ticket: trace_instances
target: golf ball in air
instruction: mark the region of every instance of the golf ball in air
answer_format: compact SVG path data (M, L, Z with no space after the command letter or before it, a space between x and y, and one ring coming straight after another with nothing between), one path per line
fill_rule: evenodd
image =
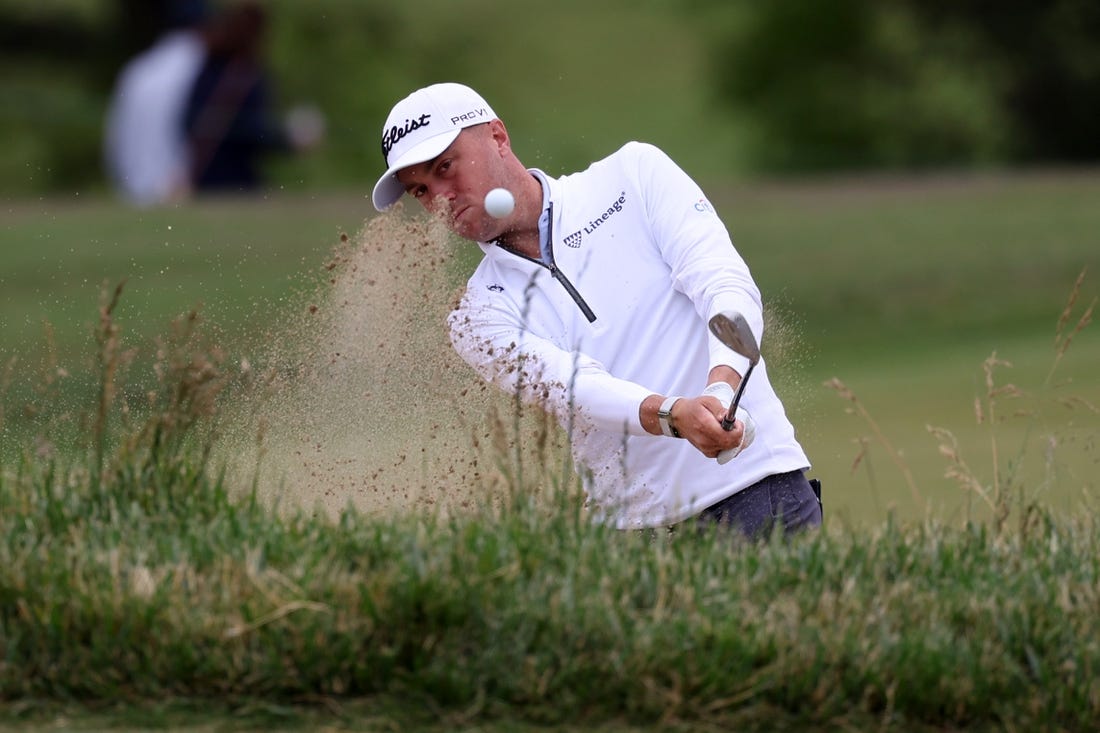
M484 203L484 207L487 213L496 218L502 218L509 215L513 210L516 203L513 196L507 189L501 188L495 188L487 192Z

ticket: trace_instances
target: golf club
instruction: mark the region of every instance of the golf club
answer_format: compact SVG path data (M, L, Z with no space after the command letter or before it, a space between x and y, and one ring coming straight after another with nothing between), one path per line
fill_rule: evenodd
M748 380L760 358L760 351L756 339L743 315L733 310L715 314L709 321L709 329L723 344L749 360L749 367L740 382L734 398L722 423L723 430L732 430L738 405Z

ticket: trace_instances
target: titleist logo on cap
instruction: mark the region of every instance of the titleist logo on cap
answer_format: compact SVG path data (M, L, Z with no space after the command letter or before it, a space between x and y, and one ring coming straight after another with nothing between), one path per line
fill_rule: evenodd
M421 115L417 119L406 120L403 127L394 126L384 132L382 138L381 144L384 157L388 160L389 153L396 144L409 133L427 126L430 124L431 115L426 113Z
M390 152L400 141L412 132L425 128L431 124L431 113L425 113L411 119L406 119L403 126L395 125L384 131L382 138L382 149L384 157L388 161ZM492 114L489 109L483 107L470 110L450 117L449 121L452 126L460 128L469 126L491 118Z

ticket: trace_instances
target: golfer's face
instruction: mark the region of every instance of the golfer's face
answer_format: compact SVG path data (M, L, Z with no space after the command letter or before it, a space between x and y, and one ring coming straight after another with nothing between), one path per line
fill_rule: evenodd
M444 218L452 230L461 237L477 241L487 241L499 235L500 222L487 214L484 208L484 195L493 187L502 163L498 147L489 124L464 129L447 149L433 160L403 169L396 174L408 194L415 198L430 212Z

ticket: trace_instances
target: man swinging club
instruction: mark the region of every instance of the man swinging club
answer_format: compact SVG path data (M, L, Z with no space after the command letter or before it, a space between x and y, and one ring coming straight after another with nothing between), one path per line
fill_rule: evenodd
M464 238L477 242L484 254L457 309L449 317L451 340L458 353L485 379L550 411L569 429L573 457L584 483L589 505L598 518L622 529L668 527L688 520L732 526L755 539L777 526L787 533L821 525L820 503L805 473L810 465L769 379L764 358L757 359L729 431L721 423L751 362L707 329L717 314L740 314L758 344L764 332L759 289L721 221L699 186L660 149L634 141L580 172L555 178L525 165L513 153L506 127L479 93L462 84L442 83L417 90L394 106L382 131L385 170L373 190L373 204L383 212L407 193ZM485 211L485 194L499 187L511 192L516 203L509 213L496 218Z

